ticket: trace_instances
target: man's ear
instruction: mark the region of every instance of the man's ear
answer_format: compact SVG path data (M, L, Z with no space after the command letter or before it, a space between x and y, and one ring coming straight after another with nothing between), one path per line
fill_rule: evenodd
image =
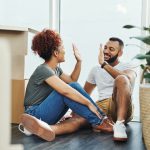
M119 52L118 56L120 56L118 57L122 56L123 52L122 48Z

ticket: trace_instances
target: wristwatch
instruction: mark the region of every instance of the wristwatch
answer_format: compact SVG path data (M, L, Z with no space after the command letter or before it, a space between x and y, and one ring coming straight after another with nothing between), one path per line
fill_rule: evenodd
M105 65L109 65L108 64L105 60L101 66L101 68L104 68Z

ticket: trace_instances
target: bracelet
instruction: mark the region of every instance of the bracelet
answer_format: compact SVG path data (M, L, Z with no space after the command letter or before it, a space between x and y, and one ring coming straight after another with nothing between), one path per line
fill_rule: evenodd
M101 66L101 68L104 68L105 65L109 65L108 64L105 60Z

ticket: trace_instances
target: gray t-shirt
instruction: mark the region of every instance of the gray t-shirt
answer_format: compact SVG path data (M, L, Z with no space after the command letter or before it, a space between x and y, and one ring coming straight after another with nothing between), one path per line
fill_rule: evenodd
M24 105L26 106L37 105L43 102L54 89L49 85L45 82L46 79L54 75L58 76L59 77L63 72L61 68L59 67L58 67L54 70L53 70L46 64L41 64L41 65L37 67L35 71L33 73L29 80L26 90L25 98L24 101Z

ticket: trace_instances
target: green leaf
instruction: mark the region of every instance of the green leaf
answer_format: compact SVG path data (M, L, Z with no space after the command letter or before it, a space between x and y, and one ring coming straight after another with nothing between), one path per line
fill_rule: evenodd
M125 28L130 29L133 28L137 28L135 26L131 25L126 25L122 27Z
M140 59L150 59L150 55L138 54L133 58Z
M143 30L148 31L150 31L150 28L146 27L143 27Z
M138 37L131 37L129 38L134 38L139 40L145 43L146 44L150 45L150 36L142 36L144 37L140 36Z
M150 27L141 27L130 25L124 25L123 28L129 29L133 28L137 28L143 30L150 32Z
M142 64L140 65L143 70L145 68L144 64Z
M146 72L145 74L144 72L144 78L149 78L150 80L150 73Z
M150 57L147 57L146 59L147 65L149 65L150 67ZM147 53L146 51L146 55L150 56L150 49Z
M146 51L146 55L150 55L150 49L147 53Z

